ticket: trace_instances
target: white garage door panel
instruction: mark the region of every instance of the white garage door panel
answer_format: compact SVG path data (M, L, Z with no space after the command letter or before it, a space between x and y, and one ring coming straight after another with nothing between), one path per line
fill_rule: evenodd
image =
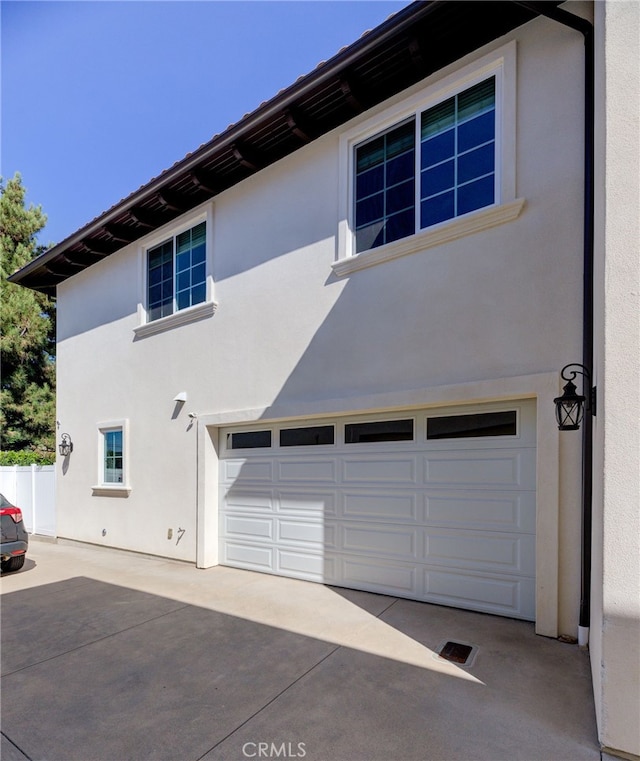
M415 457L398 458L390 455L384 458L359 458L345 457L343 461L343 483L361 483L365 484L378 483L392 483L398 485L414 485L416 481L416 475L417 465Z
M225 533L229 536L238 539L244 538L250 541L255 541L260 539L272 542L274 538L273 521L268 518L246 517L241 517L234 515L227 515L225 518Z
M316 555L312 555L308 553L301 553L290 550L284 550L278 549L276 552L276 560L277 562L275 571L283 575L292 576L320 582L332 578L332 570L333 562L320 554Z
M273 568L273 552L272 548L257 547L246 544L237 544L231 541L225 543L223 555L223 563L242 568L248 568L270 572Z
M409 567L403 564L393 564L387 561L368 562L364 559L343 558L342 578L344 585L365 589L369 589L373 587L380 592L412 597L417 595L415 568Z
M374 416L373 420L414 419L414 441L398 441L345 443L344 423L369 422L373 416L314 421L312 425L334 425L335 444L300 447L280 447L278 425L265 423L263 428L271 430L272 447L226 451L227 433L243 430L238 428L221 431L220 506L221 563L233 566L528 619L535 619L535 560L536 492L535 405L529 401L468 408L470 413L516 409L519 422L518 435L427 440L427 418L436 412L421 410ZM299 421L299 427L310 426L310 421Z
M425 522L431 525L442 525L459 526L498 531L535 532L535 492L509 492L479 493L475 491L452 491L446 492L430 492L426 493Z
M336 542L336 526L320 522L312 523L287 519L280 519L276 522L278 527L277 534L277 539L279 543L290 544L303 544L307 546L312 546L319 550L325 548L335 548Z
M418 534L418 529L400 529L385 525L367 528L354 525L346 525L342 524L341 549L348 551L376 557L383 556L395 556L401 558L417 558Z
M283 460L278 463L279 467L279 475L280 481L284 482L293 481L306 483L315 481L335 483L337 465L335 461L331 460L301 461L289 461Z
M336 515L336 508L337 496L335 492L286 492L280 491L278 495L279 507L279 511L283 513L313 515L321 519L326 516Z
M343 496L343 508L342 515L348 519L369 519L391 521L395 522L402 521L418 522L417 507L417 495L414 491L403 494L381 493L377 491L368 491L362 490L357 493L346 491Z
M530 579L516 579L483 577L472 574L467 575L426 570L425 575L425 595L432 601L437 603L477 609L481 607L484 611L522 618L520 611L534 608L534 582Z
M453 567L478 569L493 572L526 575L535 559L535 543L531 535L488 534L481 532L453 532L444 533L440 530L431 530L425 536L425 562L431 565L448 565Z
M254 461L242 459L238 460L223 461L225 470L224 479L227 482L231 482L241 478L241 481L259 481L270 482L272 479L272 464L269 460L263 461Z
M233 489L227 493L226 510L231 511L235 510L242 511L258 511L271 513L273 510L273 499L269 491L261 491L251 492L237 489Z
M439 452L428 455L425 459L425 483L432 485L440 485L472 487L478 489L510 488L535 489L535 458L531 460L529 448L522 450L502 450L495 452L472 450L457 452Z

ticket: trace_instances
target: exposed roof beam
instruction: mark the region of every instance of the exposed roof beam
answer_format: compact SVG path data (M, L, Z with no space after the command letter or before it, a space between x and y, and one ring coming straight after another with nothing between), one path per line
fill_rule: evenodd
M61 254L56 257L56 259L62 261L65 265L79 269L84 269L86 266L86 260L78 261L67 254Z
M103 230L109 235L109 237L114 240L126 244L130 243L137 238L136 232L131 228L130 228L112 223L104 224Z
M203 172L199 172L194 170L195 171L190 172L189 176L193 184L200 189L205 192L215 195L221 191L221 188L213 181L206 176Z
M417 69L421 71L426 68L426 64L421 43L416 37L412 37L409 41L408 47L412 62Z
M187 208L182 200L174 193L169 190L163 189L155 195L163 206L171 211L182 212Z
M65 280L68 276L68 275L60 272L53 268L50 262L49 264L43 265L42 269L48 274L49 278L53 277L59 282Z
M261 165L257 158L248 146L236 142L230 147L234 156L239 162L243 166L253 171L257 171Z
M87 252L89 254L97 257L101 259L105 258L113 252L111 247L106 247L104 244L94 240L84 239L80 244Z
M305 123L305 119L298 109L292 106L285 110L284 114L288 126L294 135L304 142L307 143L312 140L312 129Z
M157 216L140 209L133 208L128 210L129 217L135 222L141 226L150 229L154 229L160 225L160 221Z
M358 97L354 91L354 83L348 76L344 75L339 78L340 87L347 102L353 110L359 112L364 110L364 106L360 97Z

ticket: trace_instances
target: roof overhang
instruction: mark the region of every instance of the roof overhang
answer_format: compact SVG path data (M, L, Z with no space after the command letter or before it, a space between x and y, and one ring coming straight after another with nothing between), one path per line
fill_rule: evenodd
M560 2L528 3L526 7L515 2L475 0L425 0L412 3L267 102L99 216L10 276L9 281L54 296L58 284L211 198L437 71L538 16L543 5L556 7Z

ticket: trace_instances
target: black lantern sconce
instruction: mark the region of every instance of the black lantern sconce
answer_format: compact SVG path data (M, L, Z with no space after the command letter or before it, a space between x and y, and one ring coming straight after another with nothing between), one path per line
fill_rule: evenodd
M561 378L567 382L563 389L562 396L555 398L556 414L559 430L563 431L579 429L585 412L595 416L596 389L591 387L591 375L584 365L573 363L564 367L561 372ZM588 396L577 394L577 388L573 382L578 374L582 375L587 380L583 385Z
M61 441L58 446L59 452L62 457L68 456L73 450L73 444L70 437L69 433L63 433L61 436Z

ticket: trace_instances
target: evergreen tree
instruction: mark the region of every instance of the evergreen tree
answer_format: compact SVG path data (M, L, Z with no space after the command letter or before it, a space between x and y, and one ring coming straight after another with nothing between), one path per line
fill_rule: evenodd
M2 332L0 340L1 374L0 407L0 449L6 451L34 450L40 452L55 451L55 310L53 300L44 294L8 282L6 278L45 250L36 240L35 235L46 225L46 218L40 206L25 207L25 191L20 174L16 173L5 185L0 177L0 323Z

